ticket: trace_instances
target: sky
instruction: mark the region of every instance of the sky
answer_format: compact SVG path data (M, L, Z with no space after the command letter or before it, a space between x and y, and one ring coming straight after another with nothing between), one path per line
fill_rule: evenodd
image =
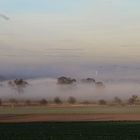
M50 72L56 73L55 68L59 72L64 73L61 71L75 72L75 74L80 70L91 72L93 69L97 69L97 66L109 64L122 66L127 65L130 67L137 67L133 71L138 73L138 66L140 59L140 38L139 40L140 32L140 1L138 0L88 0L0 0L0 63L2 67L0 73L4 72L8 72L10 67L10 73L28 71L29 76L33 68L35 72L40 71L40 73L44 72L48 68ZM7 17L7 19L3 17Z

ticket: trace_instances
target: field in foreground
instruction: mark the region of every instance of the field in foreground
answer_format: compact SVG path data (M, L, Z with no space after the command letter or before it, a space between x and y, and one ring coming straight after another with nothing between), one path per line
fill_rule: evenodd
M107 122L107 121L105 122L45 122L25 123L4 123L0 124L0 139L9 140L59 140L139 140L140 138L140 122L132 121L134 122L126 121L122 122L120 121L112 122L113 121Z
M2 106L0 108L0 115L18 115L35 114L47 114L51 115L74 114L140 114L140 105L133 105L121 106L117 106L99 105L47 105L45 106L14 106L16 107L6 106L8 107Z
M87 106L67 105L69 106L63 105L53 105L51 106L35 106L9 107L11 106L5 107L0 107L0 140L29 140L140 140L140 106Z
M26 106L18 107L20 106L14 107L9 107L11 106L5 107L0 107L0 122L34 122L47 121L47 122L51 121L55 121L59 122L64 121L112 121L123 120L121 121L127 120L127 121L131 120L131 121L135 120L140 121L140 106L101 106L103 105L97 106L93 106L95 105L90 106L86 106L68 105L69 106L63 105L52 105L50 106Z

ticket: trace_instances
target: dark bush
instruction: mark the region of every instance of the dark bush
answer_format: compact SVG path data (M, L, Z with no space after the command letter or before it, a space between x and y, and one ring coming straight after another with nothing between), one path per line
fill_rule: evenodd
M30 100L26 100L25 103L27 105L31 105L31 101Z
M2 104L2 99L0 99L0 107Z
M44 105L48 104L48 101L45 99L41 99L40 101L40 105Z
M98 101L99 105L106 105L108 103L106 101L102 99L103 100L100 100Z
M128 104L140 104L140 101L138 96L136 95L131 95L133 96L128 99Z
M58 97L55 97L54 99L54 103L58 104L62 104L62 100Z
M73 104L77 103L76 102L76 99L73 97L69 97L68 99L68 103Z
M114 99L114 103L117 104L122 104L122 100L118 97L115 97Z

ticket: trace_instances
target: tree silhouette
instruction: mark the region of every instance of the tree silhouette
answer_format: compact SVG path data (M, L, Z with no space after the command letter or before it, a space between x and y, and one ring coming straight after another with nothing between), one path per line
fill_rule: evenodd
M60 84L72 84L76 82L76 79L74 79L67 77L62 76L61 78L60 76L57 80L59 85Z
M17 80L13 80L8 82L9 86L19 93L23 93L24 91L24 89L28 84L29 86L28 82L27 82L22 79L15 79Z
M136 95L131 95L133 96L129 98L128 101L129 104L139 104L140 102L139 97Z
M76 99L75 98L71 96L71 97L68 98L68 103L73 104L77 103L76 102Z
M115 97L114 99L114 103L117 104L122 104L122 100L118 97Z
M54 99L54 103L58 104L62 104L62 102L60 98L59 97L55 97Z
M44 105L48 104L48 101L45 99L41 99L39 103L41 104L39 105Z

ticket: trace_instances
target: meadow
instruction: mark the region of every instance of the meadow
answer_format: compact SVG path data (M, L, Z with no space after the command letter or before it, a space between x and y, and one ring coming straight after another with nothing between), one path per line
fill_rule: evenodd
M62 104L60 105L54 105L26 106L6 106L8 107L2 106L0 108L0 122L39 122L43 121L50 122L65 122L76 121L74 122L81 121L127 121L134 121L140 121L140 106L138 105L128 105L124 106L118 105L114 106L102 105L79 105L81 104L69 105Z
M115 122L51 122L21 123L10 123L0 124L0 139L9 140L59 140L136 140L140 139L140 122L130 122L126 121L124 122L119 121Z
M128 105L124 106L118 105L114 106L104 105L45 105L41 106L41 105L39 106L13 106L15 107L7 106L8 107L2 106L0 108L0 115L18 115L35 114L46 114L55 115L72 114L123 114L140 114L140 105Z

